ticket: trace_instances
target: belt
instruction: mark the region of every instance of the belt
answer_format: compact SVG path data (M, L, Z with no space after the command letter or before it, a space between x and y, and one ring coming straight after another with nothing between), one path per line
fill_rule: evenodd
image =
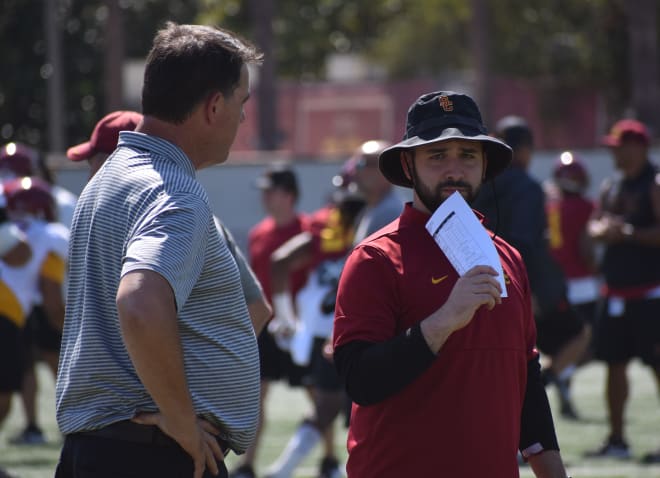
M155 425L144 425L133 422L129 420L124 420L112 424L99 429L89 431L79 432L77 434L83 436L90 436L142 444L148 444L165 447L178 447L180 446L174 439L167 435ZM227 442L217 436L216 439L225 457L231 450Z

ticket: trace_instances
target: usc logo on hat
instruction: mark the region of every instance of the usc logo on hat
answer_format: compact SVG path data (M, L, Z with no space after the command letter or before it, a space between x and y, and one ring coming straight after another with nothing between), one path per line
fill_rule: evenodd
M438 99L440 105L442 109L446 112L454 111L453 110L453 102L445 95L441 95Z

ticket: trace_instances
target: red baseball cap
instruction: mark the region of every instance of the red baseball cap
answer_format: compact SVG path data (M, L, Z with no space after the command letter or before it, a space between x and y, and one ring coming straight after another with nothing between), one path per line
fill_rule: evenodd
M645 125L639 121L632 119L623 119L616 122L612 127L608 135L603 137L602 142L605 146L615 147L620 146L624 139L625 138L630 138L641 139L644 143L648 145L650 141L650 136Z
M69 159L73 161L79 161L88 159L100 152L108 154L111 154L116 148L120 131L133 131L141 121L143 117L142 114L132 111L115 111L102 118L96 125L92 133L89 141L72 147L68 149L66 154Z

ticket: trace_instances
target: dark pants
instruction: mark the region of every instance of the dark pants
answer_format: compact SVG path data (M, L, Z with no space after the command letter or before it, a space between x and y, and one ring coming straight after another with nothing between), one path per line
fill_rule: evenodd
M71 434L66 436L58 465L56 471L55 478L142 478L146 477L163 478L192 478L194 470L192 458L175 442L157 429L153 435L156 439L147 441L138 433L138 440L126 435L124 429L116 438L110 433L97 435L93 432ZM227 469L223 462L218 462L219 473L217 477L228 478ZM208 469L204 473L203 478L214 477ZM139 427L143 425L130 424Z

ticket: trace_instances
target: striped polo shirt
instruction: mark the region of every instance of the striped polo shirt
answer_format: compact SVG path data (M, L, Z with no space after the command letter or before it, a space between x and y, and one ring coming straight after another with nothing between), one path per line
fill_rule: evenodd
M157 407L138 377L122 340L115 299L121 277L134 270L152 270L169 281L175 298L187 380L197 414L219 427L225 439L237 453L244 451L254 438L259 409L259 361L256 341L241 287L237 266L215 226L206 191L196 179L192 163L178 147L162 139L136 132L122 132L115 152L83 190L76 207L71 231L67 304L56 390L56 408L58 425L63 434L96 429L121 420L129 419L139 412L157 411Z

